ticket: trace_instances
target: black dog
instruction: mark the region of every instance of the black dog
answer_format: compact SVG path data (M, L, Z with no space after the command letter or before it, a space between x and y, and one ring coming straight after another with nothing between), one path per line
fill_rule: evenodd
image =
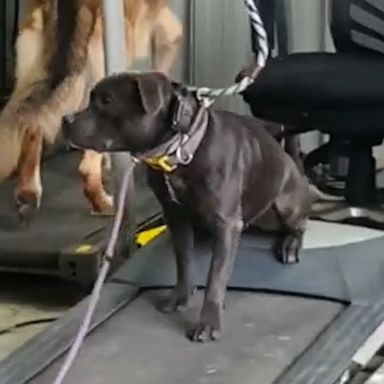
M149 183L163 207L165 219L172 236L177 265L177 283L164 309L170 311L187 304L194 289L191 273L193 246L193 223L195 218L208 229L212 239L213 255L210 268L200 322L188 335L193 341L203 341L219 338L222 327L222 314L227 283L231 273L241 232L250 225L281 233L276 253L282 263L297 262L311 202L308 182L300 173L292 160L266 131L259 127L255 119L226 112L209 110L203 107L195 96L159 73L141 74L125 74L108 78L100 82L92 92L89 107L80 113L64 118L64 134L74 146L102 151L129 151L149 164Z

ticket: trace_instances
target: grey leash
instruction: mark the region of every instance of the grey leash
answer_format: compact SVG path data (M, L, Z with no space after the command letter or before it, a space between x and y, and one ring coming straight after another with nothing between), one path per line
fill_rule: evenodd
M91 294L83 322L82 322L74 341L53 384L62 384L73 363L88 332L91 321L104 283L111 265L111 260L114 255L116 245L123 216L125 200L131 175L135 167L139 161L132 157L132 162L129 166L124 176L119 194L119 198L112 231L98 276ZM245 77L238 83L227 88L220 88L216 89L210 88L188 87L189 90L196 92L199 99L203 100L206 107L213 103L213 99L223 96L232 96L241 93L253 83L258 71L265 66L268 56L269 49L267 35L257 7L254 0L244 0L245 6L253 28L258 40L259 50L257 58L258 70L249 77Z
M111 265L111 261L114 255L115 249L119 234L119 230L122 222L126 196L132 172L137 164L137 160L133 158L126 171L123 178L118 200L117 211L114 220L111 235L107 245L103 260L98 276L91 294L89 300L85 316L74 341L56 378L53 384L61 384L71 367L88 332L92 317L99 299L102 287L104 283Z

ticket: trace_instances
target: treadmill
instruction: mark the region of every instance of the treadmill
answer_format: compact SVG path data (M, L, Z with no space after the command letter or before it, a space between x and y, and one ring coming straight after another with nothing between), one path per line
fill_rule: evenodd
M42 166L42 180L44 188L44 194L41 208L34 220L25 228L20 223L13 198L15 179L11 178L0 185L0 272L6 272L48 275L75 282L87 287L94 281L103 248L105 244L106 231L109 229L112 219L91 216L89 204L83 194L81 178L77 170L81 157L80 152L68 149L60 137L53 147L45 151ZM0 0L0 111L12 88L13 46L16 34L20 3L13 0ZM129 223L128 227L133 225L140 229L160 214L160 209L154 197L145 185L145 175L142 168L135 170L135 184L138 197L135 201L133 218L135 222ZM135 233L127 233L127 246L131 246L134 241ZM123 260L130 255L125 254Z
M355 242L348 241L332 246L317 245L305 248L300 265L284 266L276 262L270 251L273 238L245 233L242 238L229 288L223 340L215 343L193 344L184 338L184 332L192 322L196 321L202 293L196 295L196 301L191 309L181 314L165 315L156 311L157 302L175 282L174 263L168 232L158 231L162 233L148 244L135 252L110 278L103 289L91 330L66 382L87 384L128 382L134 384L194 384L198 383L243 384L324 384L347 383L357 369L367 364L383 344L384 299L384 254L384 233L373 231L359 240L359 232L352 233ZM82 320L87 303L87 298L66 313L59 319L0 363L0 384L47 384L52 382ZM197 246L195 259L198 284L203 289L209 261L209 251L202 240ZM309 229L321 233L327 230L335 230L338 226L324 223ZM145 229L163 228L163 223L157 223Z

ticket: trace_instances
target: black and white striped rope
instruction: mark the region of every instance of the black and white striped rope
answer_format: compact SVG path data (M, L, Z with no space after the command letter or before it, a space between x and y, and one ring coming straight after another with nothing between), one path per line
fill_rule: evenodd
M255 32L257 37L259 49L257 57L257 68L255 73L250 76L246 76L238 83L226 88L218 88L198 87L192 86L188 87L189 90L197 92L198 97L201 98L214 99L223 96L233 96L241 93L251 85L254 81L256 74L259 70L265 66L268 57L269 51L268 39L266 31L258 9L255 3L255 0L244 0L245 5L252 27Z

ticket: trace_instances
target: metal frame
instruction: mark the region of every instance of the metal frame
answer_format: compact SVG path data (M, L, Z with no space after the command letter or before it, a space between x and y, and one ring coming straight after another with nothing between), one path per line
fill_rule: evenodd
M104 17L105 72L107 76L122 72L127 69L125 35L124 4L122 0L102 0L102 6ZM118 244L119 258L120 260L125 252L129 254L133 247L133 237L127 239L127 233L133 233L136 225L136 221L133 215L133 207L135 187L133 177L130 185L130 189L126 199L126 208L123 223L121 229ZM111 154L114 177L114 201L117 201L123 175L126 168L132 160L131 155L124 153ZM119 264L119 260L114 260L115 264ZM109 233L113 224L111 223Z
M0 0L0 92L3 92L5 90L6 78L6 43L5 45L6 39L6 0Z

